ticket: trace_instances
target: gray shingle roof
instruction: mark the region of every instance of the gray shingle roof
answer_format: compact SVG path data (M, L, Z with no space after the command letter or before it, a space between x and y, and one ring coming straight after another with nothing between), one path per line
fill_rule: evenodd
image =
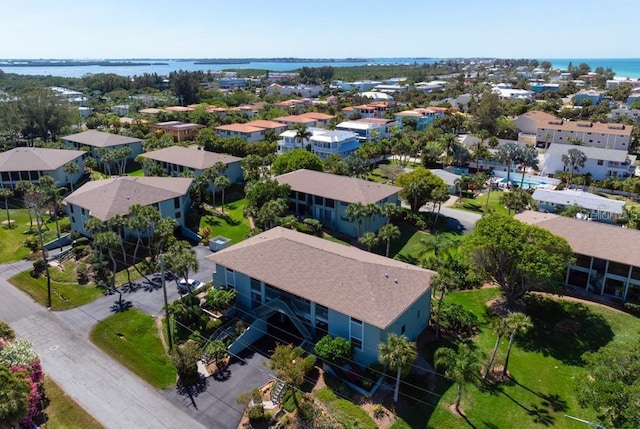
M73 150L21 147L0 153L0 172L23 171L53 171L73 160L84 155L85 151Z
M310 170L303 169L281 175L275 178L280 184L289 184L293 190L349 203L375 203L399 192L402 188L354 178L326 173Z
M211 261L257 279L281 289L360 320L385 330L418 299L429 291L431 279L435 272L358 249L287 229L277 227L207 257Z
M141 142L141 139L134 138L110 133L93 130L89 130L84 132L70 135L63 137L63 140L74 142L90 146L99 147L108 147Z
M160 202L186 194L192 182L192 178L144 177L135 177L124 176L88 182L67 197L64 201L83 208L89 210L90 215L104 221L108 220L117 214L124 215L129 214L129 208L133 205L138 204L145 206Z
M575 253L596 257L602 259L640 267L640 231L607 224L575 219L552 214L529 211L516 214L515 218L523 222L536 225L566 239Z
M215 163L220 161L228 165L232 163L241 161L243 158L218 153L176 146L169 147L150 152L145 153L140 156L157 161L170 163L200 170L212 167Z
M622 215L625 202L606 198L595 194L578 190L553 190L541 188L537 188L533 193L532 198L537 201L548 202L564 205L571 206L575 204L586 209L611 212Z

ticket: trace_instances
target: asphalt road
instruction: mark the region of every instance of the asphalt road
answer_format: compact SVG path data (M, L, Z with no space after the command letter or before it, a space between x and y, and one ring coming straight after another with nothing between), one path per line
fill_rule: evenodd
M12 264L0 265L0 319L10 323L19 337L29 339L40 357L45 371L70 396L107 428L196 428L201 427L236 428L242 413L242 406L235 403L237 395L267 382L271 377L260 355L251 355L233 364L227 377L216 380L210 378L199 388L187 390L173 389L159 392L90 343L87 335L93 326L113 314L120 303L118 294L106 295L84 306L62 312L49 311L33 301L30 297L7 282L8 277L33 267L30 261L22 261ZM159 317L164 304L162 289L140 278L122 294L122 303ZM189 277L205 282L210 281L214 265L204 258L211 253L207 247L199 246L195 248L199 261L199 270ZM175 282L167 281L168 298L170 302L179 297Z

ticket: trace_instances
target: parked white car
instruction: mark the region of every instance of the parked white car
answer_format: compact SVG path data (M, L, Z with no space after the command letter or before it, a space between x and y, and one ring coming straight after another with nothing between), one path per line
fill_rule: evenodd
M203 287L205 284L197 280L191 279L187 279L181 278L178 282L178 292L182 294L188 293L189 289L193 292L192 293Z

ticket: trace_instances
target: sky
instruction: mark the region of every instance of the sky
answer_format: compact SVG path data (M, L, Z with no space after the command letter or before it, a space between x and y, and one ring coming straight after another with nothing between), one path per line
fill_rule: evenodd
M430 57L443 58L466 57L528 58L640 58L640 47L635 36L640 6L639 0L618 0L611 2L596 0L456 0L395 0L225 0L0 0L2 15L0 23L0 58L112 59L131 58L269 58L278 57L323 58Z

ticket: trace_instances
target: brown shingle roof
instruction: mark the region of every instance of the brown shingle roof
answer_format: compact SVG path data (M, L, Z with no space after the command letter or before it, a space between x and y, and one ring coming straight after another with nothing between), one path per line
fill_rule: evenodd
M84 132L70 135L63 137L63 140L74 142L90 146L99 147L108 147L141 142L141 139L133 138L125 136L93 130L89 130Z
M73 160L84 155L87 152L76 150L53 149L41 148L33 148L21 147L0 153L0 172L25 171L53 171Z
M201 170L211 167L217 162L221 161L228 165L228 164L241 161L241 158L224 154L176 146L172 146L143 154L140 156L160 162L165 162L184 166L190 168Z
M402 188L354 178L315 171L311 170L301 169L290 173L286 173L275 178L280 184L289 184L293 190L349 203L360 203L364 204L375 203L400 191Z
M629 265L640 266L640 231L628 229L606 224L575 219L562 216L531 211L526 211L516 215L516 219L529 224L533 224L546 229L553 233L566 239L575 253L586 255Z
M418 299L429 291L431 279L435 273L412 265L309 235L277 227L207 257L211 261L244 274L382 329L386 329Z
M136 203L145 206L160 202L186 194L192 182L192 178L146 177L137 177L123 176L88 182L67 197L64 201L89 210L90 215L104 221L108 220L117 214L124 215L129 214L129 208Z

